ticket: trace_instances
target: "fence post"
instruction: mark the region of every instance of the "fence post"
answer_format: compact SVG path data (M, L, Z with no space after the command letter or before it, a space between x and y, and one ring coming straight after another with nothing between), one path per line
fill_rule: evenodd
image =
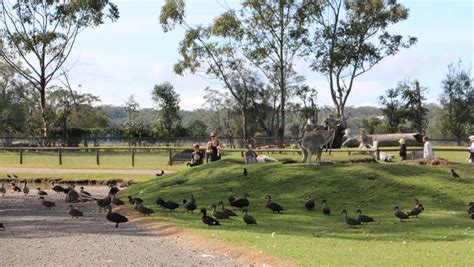
M99 150L98 148L94 149L96 150L96 164L99 165L100 165Z
M59 165L62 165L62 149L60 148L58 148L58 153L59 161Z
M135 165L135 148L132 147L131 150L132 166L133 168Z
M380 151L378 147L376 149L376 159L379 160L380 160Z
M351 151L350 150L346 151L348 152L348 156L351 156Z
M20 164L23 164L23 149L20 149Z
M172 149L171 148L167 149L169 150L169 166L172 166Z

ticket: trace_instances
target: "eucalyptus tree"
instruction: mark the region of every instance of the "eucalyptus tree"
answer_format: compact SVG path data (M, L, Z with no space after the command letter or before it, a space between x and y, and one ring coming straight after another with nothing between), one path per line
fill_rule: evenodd
M51 81L57 78L60 70L65 64L70 55L78 36L84 29L98 26L104 23L105 18L115 21L119 16L117 7L112 2L105 0L66 1L48 0L25 1L3 0L1 4L0 29L1 46L0 55L13 69L31 83L38 94L38 98L42 121L42 133L47 145L49 143L50 127L49 117L47 115L47 89ZM23 68L18 67L21 61Z
M417 38L411 37L405 38L401 35L388 32L390 26L408 19L409 9L395 0L350 1L342 0L307 0L308 4L313 3L311 20L314 21L314 39L306 51L311 61L311 69L327 77L332 99L337 111L338 116L345 116L345 107L354 85L356 78L370 70L385 58L394 55L404 48L409 48L417 42Z
M152 100L156 103L159 110L159 113L157 121L157 126L159 127L158 132L164 133L168 140L172 133L175 128L180 125L180 121L181 119L179 113L180 108L179 105L180 99L179 95L175 92L174 88L169 82L157 85L155 85L152 94Z

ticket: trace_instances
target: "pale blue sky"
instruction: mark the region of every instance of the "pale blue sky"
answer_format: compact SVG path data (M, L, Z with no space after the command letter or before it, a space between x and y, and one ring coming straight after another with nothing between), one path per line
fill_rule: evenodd
M131 0L114 0L120 11L120 19L115 23L108 23L96 29L88 29L80 35L70 60L71 64L76 62L71 74L72 85L82 84L81 92L89 92L100 96L104 104L122 105L126 98L133 93L142 107L153 107L150 95L152 88L156 84L168 81L172 83L180 95L182 108L189 110L200 107L203 103L204 87L209 86L220 86L196 75L176 76L171 69L178 58L177 47L182 38L183 32L179 29L165 34L161 28L158 18L163 1ZM410 9L410 18L394 27L392 31L407 35L417 36L419 40L415 46L383 61L372 70L356 80L354 91L349 100L349 105L377 105L377 99L386 89L395 87L397 82L405 78L418 78L422 86L429 87L429 100L436 103L441 92L441 83L447 71L447 65L461 58L466 66L472 66L474 51L473 38L473 26L474 22L473 11L474 6L471 0L447 1L406 0L401 2ZM188 19L193 23L207 24L218 14L223 11L221 4L223 0L190 0L187 6ZM320 105L332 104L325 78L310 71L305 62L300 62L297 67L299 73L306 76L309 84L316 86L319 93L318 101Z

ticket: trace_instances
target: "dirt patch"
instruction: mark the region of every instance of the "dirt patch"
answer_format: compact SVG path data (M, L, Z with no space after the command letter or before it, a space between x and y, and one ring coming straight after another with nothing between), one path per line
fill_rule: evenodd
M353 159L341 161L341 163L351 164L366 163L378 163L378 161L374 158L355 158L357 159Z
M433 166L440 165L449 165L456 164L443 158L438 157L436 158L431 158L423 159L411 160L403 161L408 164L423 165L435 165Z
M253 266L297 266L296 263L270 255L260 250L254 250L248 247L230 244L219 240L213 240L187 229L161 221L155 217L153 218L145 217L134 210L126 206L120 206L115 209L128 217L130 222L145 228L161 236L177 241L179 244L193 247L200 250L209 251L215 254L233 259L239 262Z

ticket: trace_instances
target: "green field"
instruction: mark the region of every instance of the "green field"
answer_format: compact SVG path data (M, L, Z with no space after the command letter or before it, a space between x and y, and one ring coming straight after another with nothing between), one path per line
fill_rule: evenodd
M156 210L155 216L174 224L192 229L211 238L227 241L231 244L245 245L254 250L262 250L306 266L330 265L335 266L347 265L372 266L466 266L471 265L474 259L474 221L467 216L467 203L474 200L474 165L458 164L453 166L463 178L461 182L450 179L450 166L429 166L407 165L402 163L358 164L349 165L340 163L318 167L299 164L283 164L279 163L247 166L250 174L247 178L242 175L243 166L231 158L179 172L159 180L154 180L138 184L120 193L121 198L131 195L143 198L147 206ZM199 213L187 214L181 209L174 213L162 210L154 202L157 197L179 201L194 193L199 207L206 207L221 200L226 201L230 188L239 195L250 193L250 212L258 221L258 225L246 226L240 217L222 221L222 227L208 227L201 222ZM340 211L345 208L352 217L359 206L366 214L375 217L376 223L352 229L345 223ZM404 212L414 207L414 198L418 198L425 205L425 213L402 224L391 211L397 204ZM311 193L318 203L324 198L328 200L333 212L331 216L324 216L319 210L311 212L304 210L305 193ZM274 214L265 208L264 196L270 194L275 201L285 207L284 214ZM181 185L161 187L165 182L188 177L189 181Z

